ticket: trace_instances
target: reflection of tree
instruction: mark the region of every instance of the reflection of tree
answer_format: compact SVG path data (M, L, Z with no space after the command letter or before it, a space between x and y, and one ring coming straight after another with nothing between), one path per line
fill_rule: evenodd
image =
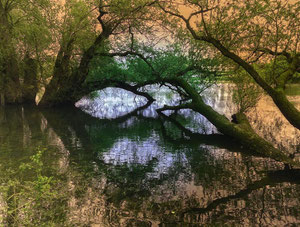
M206 207L200 208L189 208L182 211L180 215L180 219L183 220L187 217L191 215L196 215L207 214L212 211L216 210L216 208L233 200L244 199L250 194L255 191L261 189L265 192L266 186L276 187L275 186L282 183L289 182L293 184L300 184L300 170L280 170L278 171L269 171L265 173L266 177L258 181L256 181L251 184L247 185L245 189L239 191L235 194L220 198L216 199L209 203ZM264 201L265 204L269 201Z
M101 120L92 117L75 108L68 108L57 110L46 109L41 112L24 107L23 114L24 123L30 132L31 147L35 143L53 144L53 140L60 140L67 151L66 169L64 177L65 190L70 187L68 202L69 207L64 210L71 222L91 224L100 223L104 226L113 226L156 223L175 225L196 223L195 225L209 223L226 222L226 218L222 213L227 215L231 214L234 220L239 220L238 216L232 213L236 211L238 215L242 214L248 217L250 223L255 223L255 211L248 207L241 207L235 203L251 204L261 211L262 220L271 213L270 207L278 212L278 217L298 216L289 212L299 203L295 193L288 193L297 191L298 186L289 183L300 183L293 178L288 179L292 172L284 171L268 172L259 172L266 169L278 168L278 164L264 159L247 156L237 153L238 147L232 153L225 150L221 142L216 141L216 146L213 141L219 138L229 143L233 143L220 135L201 135L189 136L187 132L182 136L183 130L179 130L175 135L180 137L175 139L172 132L178 126L175 121L165 119L145 117L138 113L128 117L114 120ZM111 164L103 159L104 155L113 149L115 145L127 138L134 145L156 138L155 143L150 143L152 150L156 146L160 147L158 155L150 156L141 163L136 158L130 161ZM277 202L273 203L272 196L279 196L278 191L288 197L283 201L294 200L294 206L290 208ZM125 143L119 148L128 152L124 154L131 155L135 147ZM140 146L135 155L146 155L145 147ZM208 209L206 213L192 212L193 208ZM56 157L48 160L51 166L58 161ZM287 214L280 213L282 206L288 210ZM262 197L264 198L264 211L261 204ZM217 157L222 153L230 157ZM180 219L182 213L186 213L184 219ZM265 175L271 182L265 181ZM261 195L261 190L265 190L265 194ZM8 112L13 116L14 111ZM164 163L165 159L171 159Z
M20 138L20 135L24 136L23 135L23 125L22 108L18 106L14 106L16 107L8 108L1 108L0 110L1 118L0 127L0 138L1 142L0 145L1 147L10 144L15 144L16 146L23 147L23 141L22 139L16 140L16 138ZM4 151L4 148L0 149Z
M249 118L252 123L253 121L253 126L256 131L263 137L270 141L274 144L281 149L287 150L291 154L297 151L297 145L300 144L300 131L290 125L287 120L283 118L280 112L277 108L271 101L268 97L263 97L259 102L256 110L248 113ZM299 109L299 105L297 106L297 102L295 102L295 106Z
M242 144L230 137L225 135L219 134L204 134L196 133L192 131L187 128L182 124L173 116L168 116L161 112L160 111L160 115L164 119L161 121L162 129L162 133L165 138L173 143L180 144L190 144L199 145L201 144L214 146L222 149L222 148L232 152L241 152L247 156L252 155L263 157L266 157L261 154L256 153L252 151L250 151L246 148L244 148ZM182 132L181 138L174 139L171 135L170 137L165 127L165 121L171 122L173 124Z
M253 197L250 202L259 203L260 196L259 189L266 189L268 185L275 188L279 186L281 190L292 188L289 184L285 185L279 185L284 182L299 183L299 171L270 171L266 173L266 177L249 185L243 189L232 195L226 196L223 198L213 200L206 208L193 208L200 207L197 196L193 195L180 194L180 186L177 184L184 184L180 175L184 173L184 168L180 170L180 163L178 161L168 173L158 180L146 180L147 172L151 170L151 166L149 169L139 166L130 167L126 166L120 166L116 168L112 166L107 167L103 166L98 170L102 172L105 171L105 176L108 177L105 189L100 193L104 197L106 206L105 215L108 226L116 226L124 220L130 220L136 222L149 220L156 221L162 224L178 225L182 224L205 223L198 219L199 215L205 215L208 222L216 223L223 220L218 217L216 222L213 221L215 216L224 213L232 213L236 209L244 210L233 204L227 204L233 201L243 201L248 202L249 198L247 198L251 192ZM273 201L272 194L277 194L267 189L271 197L265 199L266 206L272 206ZM245 209L250 214L253 212L250 207ZM254 223L256 218L246 216ZM218 186L218 181L216 181L214 187ZM227 219L224 219L221 223L225 223ZM209 183L212 179L206 179ZM202 177L202 183L205 184L204 180ZM231 187L229 181L227 186ZM268 214L270 210L264 211ZM94 192L97 194L97 187Z
M27 107L17 106L11 106L0 109L0 148L1 150L0 155L7 155L7 152L9 152L9 156L5 156L1 159L9 158L6 163L7 164L11 162L11 165L16 165L16 161L27 155L32 155L36 147L41 146L45 143L45 135L41 131L40 113L36 110L31 110ZM30 147L30 142L31 138L39 138L39 142L33 149L27 148ZM22 150L22 154L20 157L20 148Z
M229 196L214 200L209 205L204 208L191 208L182 212L183 216L184 215L188 213L200 213L198 214L206 213L213 210L218 206L222 204L226 203L232 200L246 197L248 195L255 190L266 187L268 185L273 186L280 183L287 182L295 183L299 184L300 182L300 171L298 170L281 170L277 171L271 171L266 173L267 176L264 178L249 185L247 185L246 189L244 189L238 192L233 195L229 195Z
M19 226L28 225L29 221L31 225L38 225L41 223L48 224L57 222L62 223L64 218L65 206L65 192L61 178L56 168L52 168L57 164L57 157L52 151L47 153L40 159L33 158L38 148L45 148L49 143L49 132L43 123L41 113L36 109L30 106L8 106L0 110L1 119L0 122L0 155L1 159L0 166L0 199L1 201L0 208L3 218L0 223L6 226ZM56 179L52 181L52 176ZM60 194L55 194L59 191Z
M49 124L61 138L66 146L72 147L72 142L75 138L80 141L82 147L87 150L100 148L103 150L111 148L116 141L120 138L127 137L128 139L139 137L141 140L147 138L151 135L151 131L152 125L158 124L153 119L144 117L137 114L140 110L149 106L148 102L146 105L118 118L112 120L106 119L99 119L92 117L76 108L69 109L51 110L43 110L43 114L46 118Z
M130 213L130 217L138 219L133 213L141 211L146 207L154 207L148 211L147 215L155 219L155 216L161 220L178 220L177 211L184 209L185 205L175 201L166 203L153 202L149 199L153 196L153 190L161 190L159 185L165 185L164 190L169 191L174 191L176 187L176 182L179 182L179 175L184 168L180 167L180 162L167 172L169 173L160 179L147 179L147 174L152 171L156 160L152 160L152 164L148 163L147 167L140 165L128 165L117 166L107 165L97 160L98 171L103 173L107 180L104 192L107 201L110 205L105 214L111 213L111 209L119 212L112 221L115 223L121 223L120 219L125 217L126 210ZM102 131L109 135L116 134L113 141L109 142L112 144L119 138L125 136L134 138L134 135L138 135L142 138L147 138L151 134L142 132L152 128L147 123L149 119L146 120L140 119L140 123L136 122L128 127L126 133L122 134L123 126L121 126L121 132L118 132L119 127L125 122L116 120L116 125L114 125L114 121L98 120L93 121L92 127L88 127L91 135L98 135L90 142L97 143L98 139L105 138ZM220 181L226 183L220 179L230 173L224 173L220 164L218 172L207 164L206 158L195 154L189 157L198 179L198 184L205 185L205 181L211 182L214 177L216 182ZM208 205L212 209L228 201L225 199L220 199L212 205ZM242 195L252 192L248 190L242 191L235 196L238 198ZM256 184L263 188L267 185L261 179L261 184ZM182 197L179 199L189 200L193 200L193 197ZM209 173L209 169L212 169L212 174L209 174L210 177L202 178ZM197 144L206 142L203 135L202 141L199 139ZM211 140L207 139L206 144L213 144ZM176 209L176 217L170 213ZM213 135L214 139L220 135ZM170 215L161 215L166 212ZM153 129L154 120L151 121ZM211 187L209 182L206 187ZM230 195L228 198L234 199L235 197L231 198ZM169 200L172 201L172 195ZM209 138L211 136L205 136Z

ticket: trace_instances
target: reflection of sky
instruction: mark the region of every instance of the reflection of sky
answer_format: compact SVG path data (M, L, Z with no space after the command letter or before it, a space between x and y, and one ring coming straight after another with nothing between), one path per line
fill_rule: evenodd
M95 117L102 119L113 119L122 116L147 103L147 99L144 97L135 95L131 92L118 88L106 88L98 92L98 97L91 99L85 97L76 103L76 106ZM225 115L230 119L231 115L235 112L230 93L232 89L232 85L228 84L224 84L221 86L217 85L213 86L202 93L203 96L206 103L213 107L218 112ZM163 107L165 105L169 105L171 106L179 104L180 96L165 86L150 85L143 88L143 91L146 91L154 97L155 101L151 106L141 112L142 115L148 117L157 117L156 109ZM196 115L189 110L184 110L180 112L185 116L191 117ZM165 111L168 115L170 112Z
M173 167L175 162L178 162L178 159L180 159L181 165L187 165L187 159L183 153L171 153L166 151L166 147L159 146L159 140L160 140L158 135L153 135L142 142L135 139L131 140L127 138L122 138L115 142L112 148L105 152L101 153L100 157L104 162L108 164L119 165L127 164L128 166L133 165L139 164L146 165L155 159L155 164L154 171L147 175L152 178L158 178L162 174L168 174L169 169Z
M161 143L158 135L153 133L152 136L142 141L136 138L132 139L124 137L118 139L110 149L98 156L107 164L120 165L126 164L129 166L138 164L139 165L148 165L151 161L155 160L154 170L148 173L148 178L160 178L160 174L167 174L174 165L174 163L180 159L181 166L185 166L188 163L184 154L182 153L171 153L165 149L169 149L162 144ZM77 103L76 106L96 117L102 119L111 119L122 116L147 103L147 101L144 97L138 96L125 90L117 88L107 88L98 92L100 96L93 100L86 98L84 98ZM153 93L159 87L153 86L149 86L146 88L151 93L156 101L149 107L138 113L142 116L155 118L158 116L156 109L163 107L165 105L176 105L181 97L165 87L161 87L158 92ZM181 110L180 113L186 117L189 117L190 119L199 121L201 115L193 113L189 110ZM134 124L136 118L130 118L123 122L125 129L130 125Z
M81 100L76 103L76 107L78 107L82 109L93 116L102 119L113 119L124 115L147 103L147 99L144 97L135 95L134 93L118 88L107 88L97 92L99 96L94 99L90 99L87 97L82 98ZM157 117L156 109L163 107L165 105L176 105L181 97L165 87L152 86L148 86L142 89L149 92L153 96L156 101L148 108L142 111L142 115L148 117Z
M76 107L78 107L82 109L93 116L102 119L113 119L126 114L147 103L147 99L141 96L137 96L132 93L119 88L107 88L98 92L98 96L94 99L90 99L87 97L82 98L79 102L76 103Z
M153 135L146 140L140 141L135 138L134 140L124 137L115 142L112 148L101 155L101 159L106 163L117 165L126 164L130 165L135 164L147 165L150 161L155 159L157 163L153 176L166 173L170 167L174 165L178 156L167 152L165 147L159 145L159 139L157 135ZM115 118L124 115L140 106L146 104L147 100L143 97L137 96L130 92L117 88L107 88L99 92L99 97L93 100L84 98L77 103L77 106L96 117L101 118ZM229 119L234 112L231 95L232 84L223 84L222 86L216 85L202 93L206 103L213 107L218 112L226 115ZM163 107L165 105L177 105L180 99L179 95L175 93L166 87L148 86L143 89L153 95L156 101L148 108L139 112L141 116L157 118L157 114L156 109ZM201 133L209 134L217 131L215 127L210 124L203 116L190 110L182 110L178 112L188 119L189 123L185 127ZM216 159L219 155L221 159L232 159L232 154L225 151L220 151L220 149L214 149L210 148L212 154ZM130 118L123 122L125 128L134 123L134 118ZM165 111L166 115L172 113ZM184 164L185 157L181 160Z
M217 84L204 91L202 94L204 98L204 101L209 105L216 111L221 114L223 114L229 119L231 119L231 117L237 110L235 105L232 100L232 93L234 88L234 84L225 83L220 85Z
M148 100L144 97L135 95L131 92L118 88L106 88L98 92L98 97L94 99L90 99L87 97L82 98L79 102L76 103L76 106L93 116L102 119L114 119L125 115L146 104ZM149 107L138 112L139 115L146 117L157 118L158 116L156 109L160 108L166 105L174 106L179 104L180 96L165 86L160 87L153 85L151 86L147 86L142 90L149 92L155 100ZM179 113L186 118L188 118L192 123L186 127L200 133L210 134L217 131L214 126L207 121L206 118L190 110L180 110ZM218 92L220 90L218 87L214 87L204 94L206 97L206 102L218 110L224 109L225 103L228 102L225 90ZM230 116L232 111L228 111L226 107L226 115ZM164 111L164 113L168 115L172 113L172 111Z

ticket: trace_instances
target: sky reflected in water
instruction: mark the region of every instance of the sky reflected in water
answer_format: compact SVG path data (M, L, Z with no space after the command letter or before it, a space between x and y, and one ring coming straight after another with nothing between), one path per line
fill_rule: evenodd
M60 224L64 226L189 226L214 225L275 226L296 226L300 224L299 210L300 206L300 170L285 170L281 163L249 153L222 135L209 135L218 131L200 115L188 110L179 111L177 118L185 127L205 135L189 141L174 124L159 117L155 110L161 104L176 104L178 98L165 88L155 97L158 101L136 112L135 108L145 106L146 100L126 92L112 89L105 90L94 100L83 99L77 105L87 113L75 108L39 110L28 107L9 107L0 110L0 178L4 180L5 169L12 168L18 169L19 164L27 161L29 156L35 154L37 147L46 148L44 169L49 169L49 173L59 177L63 186L60 193L64 195L65 217ZM271 120L281 119L269 100L262 99L254 111L248 113L254 128L261 131L265 137L285 152L295 153L299 146L299 130L292 131L284 120L277 125ZM206 102L228 117L235 111L230 108L232 102L229 94L230 84L223 87L215 87L206 93ZM1 215L5 224L5 198L3 194L0 198ZM260 106L265 104L268 108Z

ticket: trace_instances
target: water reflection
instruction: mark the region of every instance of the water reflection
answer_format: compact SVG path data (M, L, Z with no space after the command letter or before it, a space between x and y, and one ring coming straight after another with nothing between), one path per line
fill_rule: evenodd
M147 104L147 99L144 97L135 95L131 92L118 88L111 88L109 87L97 92L96 98L84 97L76 103L76 107L81 109L93 116L102 119L112 119L119 118L135 110L136 108L144 106ZM155 101L151 106L147 106L148 108L143 109L140 114L147 117L157 117L158 115L155 110L165 105L174 105L179 104L180 96L164 86L160 87L155 85L145 86L142 90L147 91L154 97ZM155 91L159 90L159 92Z
M148 86L143 89L150 92L156 101L150 105L144 97L137 96L130 92L117 88L107 88L99 92L98 97L94 99L84 98L75 105L93 116L102 119L122 119L133 116L143 116L149 118L157 118L158 116L156 109L163 107L165 105L177 105L180 100L180 96L166 87L152 86ZM270 97L264 95L259 101L255 108L247 113L250 121L256 132L261 136L272 143L279 148L296 156L300 155L300 131L292 126L283 116L278 109L273 103ZM203 92L203 96L206 103L213 107L213 109L229 118L238 110L233 103L232 96L232 92L234 88L233 84L226 83L215 85ZM188 129L201 134L210 134L218 132L214 126L201 115L190 110L181 110L177 112L184 120L184 126ZM289 98L295 105L300 110L300 96L290 96ZM170 115L173 111L165 111L166 115Z
M161 108L165 105L178 105L181 99L179 95L168 88L164 86L151 85L144 88L143 89L151 94L155 100L151 105L147 102L146 98L134 94L125 90L118 88L107 88L98 92L98 96L92 99L85 97L76 103L76 106L91 115L100 119L121 119L128 116L128 112L131 117L133 114L149 118L157 118L158 116L156 109ZM216 128L201 115L190 110L181 110L177 112L186 119L186 127L203 134L209 134L217 131ZM220 105L224 105L224 103L230 104L231 102L227 103L223 98L226 94L224 88L220 94L220 92L216 93L216 87L206 92L206 97L216 97L213 99L205 99L208 104L217 106L216 102ZM233 113L233 110L228 108L219 107L215 108L230 117ZM168 116L173 111L164 111ZM138 109L138 111L134 111Z
M290 124L283 116L276 106L272 102L270 97L263 97L258 103L254 111L248 113L248 116L253 126L257 133L271 142L276 146L281 149L287 151L292 154L295 154L296 158L300 161L300 131L292 126ZM300 109L300 96L288 97L294 104L296 108Z
M19 163L26 161L30 155L34 154L37 147L47 148L44 168L52 169L49 174L58 176L63 186L60 193L65 195L65 219L56 225L73 226L200 226L205 224L216 225L220 224L254 226L280 226L300 224L299 210L300 204L300 183L299 170L285 170L283 165L267 158L259 157L240 152L240 148L220 135L209 135L214 129L202 118L188 111L179 112L177 119L191 131L205 132L206 135L188 140L173 122L160 118L152 111L153 107L149 106L136 112L130 107L130 116L121 109L122 115L114 115L114 119L98 119L73 108L40 111L29 107L9 107L0 110L0 155L1 179L3 178L8 167L17 169ZM299 144L299 137L279 136L280 132L285 133L284 127L274 128L274 124L267 125L266 119L263 123L273 131L275 143L280 144L290 152L294 152L295 148L291 141L295 144ZM221 102L222 108L228 105L229 95L224 97L217 96L218 102L207 98L207 101L216 106ZM259 115L254 112L249 114L255 127L261 130ZM6 204L2 193L0 204L3 212ZM138 101L138 107L143 107L146 103ZM218 94L222 96L227 92L224 90ZM5 216L1 223L5 223ZM188 121L183 117L189 117Z

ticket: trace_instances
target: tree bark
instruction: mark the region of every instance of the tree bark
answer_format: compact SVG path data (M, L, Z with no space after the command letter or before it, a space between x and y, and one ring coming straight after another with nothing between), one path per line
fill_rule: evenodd
M38 69L38 65L36 61L28 56L27 54L24 59L24 74L23 93L23 103L33 104L34 105L37 92L38 92L38 83L37 79Z
M211 37L201 37L203 38L195 37L199 40L203 40L212 44L225 56L229 58L245 69L245 70L257 83L261 87L269 94L272 99L281 112L285 117L292 125L300 130L300 111L289 101L284 93L284 88L286 81L287 83L288 76L286 76L282 79L283 81L279 84L278 84L277 88L273 88L269 85L267 83L251 65L245 61L235 54L231 52L225 47L221 43L221 42ZM296 72L299 64L300 66L300 62L298 54L293 61L295 61L291 64L291 68L288 70ZM288 71L289 75L293 72L289 72Z
M0 102L1 106L5 106L5 97L4 93L1 93L0 96Z
M72 43L68 43L67 47L65 48L62 47L58 54L55 66L53 78L49 84L46 88L46 91L39 105L42 106L49 106L58 105L73 104L78 100L78 96L83 88L83 84L85 80L89 73L89 65L91 61L95 55L96 51L103 43L109 36L111 32L104 30L97 38L93 44L83 55L81 59L80 64L77 70L72 73L70 71L70 59L72 52Z
M61 44L60 50L59 51L57 55L53 72L53 76L50 82L46 87L45 93L42 98L39 104L39 105L43 106L52 105L65 102L71 97L65 96L66 90L73 86L70 82L71 72L70 65L71 55L72 57L73 45L74 39L70 39L66 44Z
M243 145L251 150L256 152L264 156L266 156L278 161L288 164L299 166L299 163L295 162L281 151L277 149L270 143L262 138L254 132L249 123L246 117L243 113L238 113L236 116L238 124L235 124L228 120L225 116L220 114L214 110L209 105L205 104L201 96L185 81L182 79L176 78L168 81L169 83L174 84L183 88L192 99L192 103L188 104L188 107L201 114L207 118L222 134L229 136L233 138Z

